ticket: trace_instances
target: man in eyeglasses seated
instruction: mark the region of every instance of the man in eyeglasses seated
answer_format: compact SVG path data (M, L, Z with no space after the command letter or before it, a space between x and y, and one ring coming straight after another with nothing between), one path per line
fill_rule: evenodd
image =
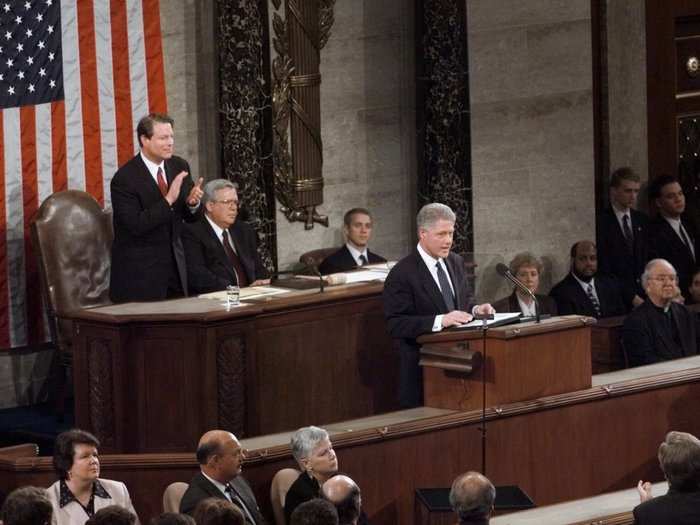
M647 264L641 279L642 285L647 295L646 301L629 314L623 325L623 341L628 357L630 366L640 366L677 358L686 357L697 354L698 344L697 337L696 316L683 305L673 300L678 293L678 279L676 271L670 263L663 259L654 259Z
M204 293L226 289L228 285L251 286L269 283L269 275L257 252L257 235L251 226L237 219L239 211L239 201L236 184L224 179L214 179L205 185L202 199L204 214L200 221L185 225L182 236L186 262L189 287L192 293Z

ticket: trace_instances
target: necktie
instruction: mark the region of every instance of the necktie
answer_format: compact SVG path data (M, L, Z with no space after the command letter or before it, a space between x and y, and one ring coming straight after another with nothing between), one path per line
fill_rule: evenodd
M627 246L630 251L633 251L633 242L634 242L631 228L630 227L630 220L629 215L625 214L623 217L623 233Z
M227 230L223 230L222 234L223 246L225 252L232 264L237 277L237 283L239 287L246 287L249 283L245 271L238 256L233 249L231 243L230 245L229 236Z
M448 280L447 276L442 268L441 264L438 262L436 265L437 270L437 274L440 287L443 298L447 307L448 313L456 309L454 297Z
M360 266L363 266L367 264L368 262L367 258L366 257L363 253L359 256L360 262Z
M680 236L683 242L689 251L694 261L695 261L695 253L692 245L683 226L682 221L679 225L679 230Z
M168 190L168 186L163 173L162 169L158 166L157 175L157 183L162 195L164 196L167 194Z
M255 521L252 516L250 512L231 484L227 483L225 487L225 491L230 501L238 507L243 513L246 519L246 523L255 524Z
M587 286L587 294L593 306L595 313L595 318L600 318L601 314L600 305L597 298L594 292L593 284L589 283Z

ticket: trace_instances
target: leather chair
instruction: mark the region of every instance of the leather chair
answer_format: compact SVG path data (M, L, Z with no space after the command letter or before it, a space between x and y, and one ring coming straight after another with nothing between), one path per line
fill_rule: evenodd
M272 479L270 491L270 499L276 525L286 525L284 509L286 495L290 487L294 483L301 473L299 470L292 468L284 468L277 472Z
M304 253L300 256L299 261L307 267L311 267L318 271L318 267L325 258L339 250L342 247L335 247L333 248L327 248L312 250Z
M188 487L188 483L182 482L174 482L167 486L163 495L163 512L179 513L180 505L182 498Z
M55 391L57 412L62 415L64 408L68 374L72 361L73 328L71 319L66 318L72 311L110 304L109 293L111 246L113 238L111 212L103 210L93 197L83 191L69 190L55 193L43 202L31 224L32 245L37 258L43 299L48 319L51 338L57 350L55 361L60 367Z

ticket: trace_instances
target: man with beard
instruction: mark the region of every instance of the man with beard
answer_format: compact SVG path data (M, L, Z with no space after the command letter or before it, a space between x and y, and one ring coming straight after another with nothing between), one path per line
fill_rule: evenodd
M623 343L627 352L630 366L640 366L667 360L696 355L698 346L697 335L696 316L683 305L673 301L678 292L678 278L674 267L665 259L654 259L648 263L642 276L642 282L648 299L626 317L623 327Z
M571 272L551 289L550 295L556 302L559 315L566 315L575 314L598 318L602 318L623 315L627 312L621 288L617 280L613 278L597 274L598 265L596 247L593 242L586 240L575 243L571 248Z

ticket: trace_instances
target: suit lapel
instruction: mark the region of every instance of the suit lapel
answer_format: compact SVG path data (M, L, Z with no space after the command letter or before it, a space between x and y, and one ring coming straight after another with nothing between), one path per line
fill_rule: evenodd
M457 284L458 282L458 269L455 267L454 262L449 256L444 259L445 264L447 268L454 293L455 301L455 308L460 311L464 306L461 299L460 295L460 291Z
M437 311L443 313L447 313L447 307L438 286L433 278L431 273L420 254L416 250L415 255L417 262L417 270L420 276L419 278L422 284L424 290L434 305Z
M142 184L142 185L146 190L159 198L163 198L160 189L157 184L147 167L142 158L140 152L137 156L138 161L137 164L139 168L140 174L139 180Z
M341 253L342 257L342 262L343 266L354 268L358 266L356 261L348 249L347 245L344 245Z
M205 217L202 221L203 226L208 235L208 239L214 248L214 252L221 263L225 267L231 278L235 283L236 277L232 264L225 251L221 240L219 240L215 232Z
M235 250L241 264L246 274L248 281L252 283L255 279L255 270L254 263L247 257L242 245L241 232L236 227L235 222L229 229L231 240L234 245Z

